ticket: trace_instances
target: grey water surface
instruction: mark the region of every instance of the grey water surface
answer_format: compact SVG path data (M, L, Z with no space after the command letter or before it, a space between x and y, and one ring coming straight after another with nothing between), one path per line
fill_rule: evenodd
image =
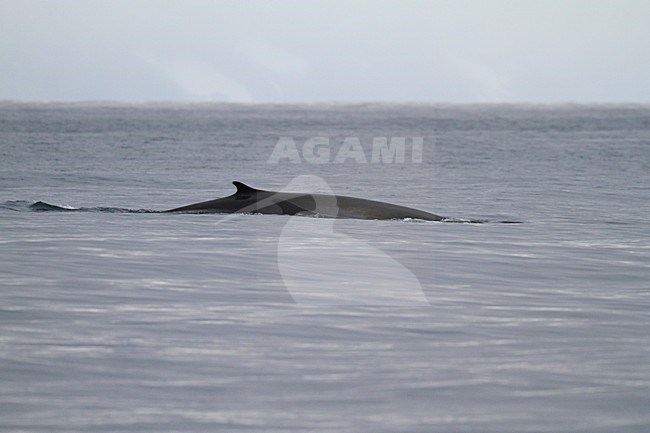
M22 432L590 432L650 432L650 107L629 105L384 105L56 104L0 102L0 430ZM234 179L262 189L280 190L300 178L306 187L405 205L462 221L481 220L482 224L414 221L339 220L271 215L165 214L158 211L232 194ZM406 137L405 162L372 162L372 144L375 137ZM330 162L310 164L301 152L303 143L314 136L329 138ZM301 160L269 161L280 138L293 138ZM354 158L334 163L347 137L358 138L366 163ZM411 157L412 138L424 139L421 163Z

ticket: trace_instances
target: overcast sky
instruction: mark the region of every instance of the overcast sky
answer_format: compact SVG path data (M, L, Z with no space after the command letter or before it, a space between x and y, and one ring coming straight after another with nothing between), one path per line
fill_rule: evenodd
M454 102L650 102L650 0L575 1L525 0L338 1L58 0L0 0L0 99L64 101L89 100L287 102L339 101Z

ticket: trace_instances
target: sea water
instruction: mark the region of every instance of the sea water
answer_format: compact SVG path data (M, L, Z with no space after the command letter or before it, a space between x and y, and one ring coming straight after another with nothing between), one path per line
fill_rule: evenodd
M18 103L0 103L0 431L69 432L132 431L235 432L647 432L650 425L650 107L619 105L240 105L220 104ZM446 216L449 222L350 220L283 215L165 214L158 211L233 194L233 179L261 189L329 192L395 203ZM374 142L406 143L403 163L396 157L373 161ZM314 138L330 157L319 160L304 145ZM279 143L294 143L299 159L275 153ZM421 158L412 158L412 144L422 142Z

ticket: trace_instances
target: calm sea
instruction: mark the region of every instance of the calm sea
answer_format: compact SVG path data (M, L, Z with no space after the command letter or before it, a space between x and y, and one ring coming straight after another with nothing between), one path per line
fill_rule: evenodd
M28 432L536 432L650 432L650 106L413 105L24 104L0 103L0 430ZM262 189L329 192L402 204L449 217L454 222L347 220L269 215L168 214L154 212L232 194L234 179ZM385 139L397 153L373 154L373 146Z

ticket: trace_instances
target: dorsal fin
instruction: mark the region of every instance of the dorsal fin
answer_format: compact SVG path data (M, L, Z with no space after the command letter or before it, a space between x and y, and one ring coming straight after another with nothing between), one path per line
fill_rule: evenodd
M258 191L257 190L245 184L238 181L232 181L233 184L237 189L236 195L238 199L243 198L247 198L256 193Z

